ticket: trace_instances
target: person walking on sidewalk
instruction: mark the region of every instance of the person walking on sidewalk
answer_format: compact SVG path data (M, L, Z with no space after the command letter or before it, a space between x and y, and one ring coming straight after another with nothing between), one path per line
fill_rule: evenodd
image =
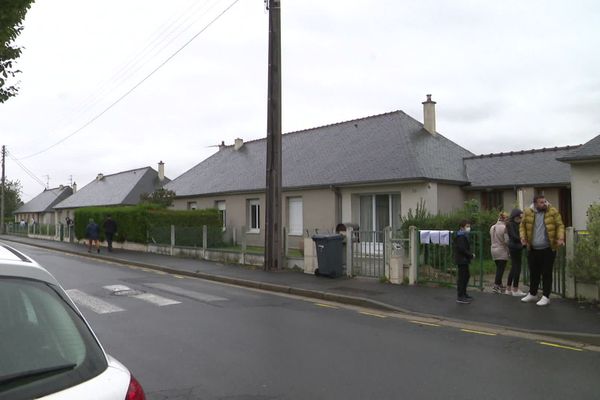
M564 245L565 228L558 210L550 205L543 195L534 197L532 206L525 210L523 220L520 226L520 235L522 242L528 249L528 262L530 270L530 291L521 301L526 303L535 301L538 306L547 306L550 302L549 298L552 286L552 272L557 248ZM543 288L543 295L539 302L537 296L540 280L542 280Z
M98 223L97 225L91 217L85 231L85 236L88 240L88 253L91 253L93 243L96 248L98 254L100 252L99 243L100 229Z
M509 251L511 267L508 277L506 289L505 293L508 295L517 296L524 296L527 294L519 289L519 281L521 272L523 245L521 241L519 230L523 215L522 209L516 208L511 211L510 216L506 224L507 240L507 244Z
M456 302L460 304L469 304L474 299L469 295L467 293L467 288L470 277L469 266L470 262L475 256L471 251L469 238L470 226L469 221L463 220L459 226L459 230L456 234L456 238L454 241L454 252L455 262L457 265L457 298Z
M490 228L491 246L491 254L496 266L496 271L495 280L493 288L494 293L498 294L503 293L506 289L502 284L503 276L509 256L509 252L507 244L506 233L506 222L509 216L504 212L500 212L497 222Z
M112 252L113 247L112 246L113 238L117 231L117 226L116 221L113 220L110 214L109 214L103 224L103 227L107 243L107 247L109 252Z

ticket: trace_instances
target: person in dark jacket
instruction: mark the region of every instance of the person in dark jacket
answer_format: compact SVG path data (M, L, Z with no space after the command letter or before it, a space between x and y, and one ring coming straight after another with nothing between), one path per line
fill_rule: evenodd
M117 225L116 223L112 218L109 214L103 224L103 227L107 243L107 247L109 252L112 252L112 246L113 238L117 231Z
M470 278L469 265L471 261L475 256L471 251L469 238L470 226L470 222L465 220L460 223L454 242L454 254L455 262L457 265L457 303L462 304L469 304L473 298L467 294L467 286Z
M88 252L92 253L91 252L92 248L92 243L96 247L97 253L100 253L99 243L100 229L99 227L91 217L85 231L85 236L88 240Z
M522 260L523 245L521 241L519 229L523 216L523 210L516 208L511 211L509 219L506 225L506 231L508 238L507 243L509 250L511 265L511 269L507 281L506 294L514 296L524 296L527 294L519 289L519 280L521 272Z

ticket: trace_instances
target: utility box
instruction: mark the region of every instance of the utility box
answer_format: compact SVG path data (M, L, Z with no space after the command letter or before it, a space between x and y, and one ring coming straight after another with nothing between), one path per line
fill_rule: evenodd
M344 236L337 234L330 235L318 234L312 236L313 241L315 242L317 255L318 267L315 271L315 275L322 275L334 278L343 275L344 241Z

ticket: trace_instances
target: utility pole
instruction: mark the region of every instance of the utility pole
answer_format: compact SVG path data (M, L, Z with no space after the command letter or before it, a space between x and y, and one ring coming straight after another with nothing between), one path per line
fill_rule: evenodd
M5 217L5 166L6 146L2 144L1 165L2 170L1 172L1 176L0 209L0 233L4 234L5 232L4 215Z
M281 59L280 0L265 0L269 14L269 39L268 62L267 146L266 169L266 204L265 223L266 227L265 242L265 271L282 269L282 212L281 208L282 166L281 154L282 150L282 129L281 116L282 112L281 95Z

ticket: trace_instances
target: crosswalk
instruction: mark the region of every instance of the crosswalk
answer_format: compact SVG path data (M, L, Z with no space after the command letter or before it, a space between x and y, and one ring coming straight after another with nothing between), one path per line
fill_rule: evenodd
M155 293L151 293L145 290L133 289L125 285L116 284L110 285L102 286L102 294L91 295L79 289L67 289L66 291L72 300L79 306L98 314L105 314L116 313L125 311L123 298L128 298L140 301L155 306L162 307L175 305L183 303L181 301L162 296ZM227 298L185 289L175 286L159 283L147 283L143 286L162 292L175 295L180 298L186 298L208 303L228 301Z

